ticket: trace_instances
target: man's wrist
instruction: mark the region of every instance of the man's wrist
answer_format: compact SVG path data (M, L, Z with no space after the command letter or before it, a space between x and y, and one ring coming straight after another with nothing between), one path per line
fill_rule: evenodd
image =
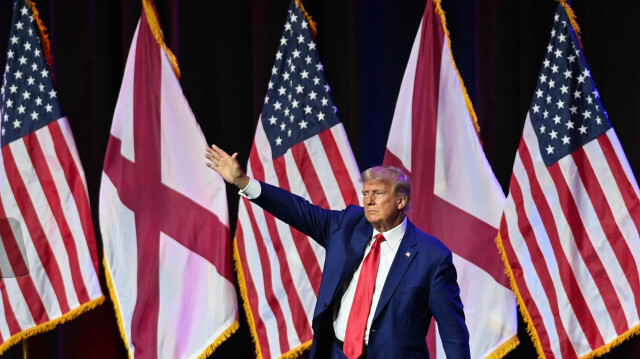
M260 196L261 192L261 186L259 181L252 179L249 177L249 182L246 187L239 190L238 194L250 200L252 200Z
M246 175L245 175L238 179L239 180L234 181L234 185L240 190L242 191L246 189L248 186L250 182L250 177Z

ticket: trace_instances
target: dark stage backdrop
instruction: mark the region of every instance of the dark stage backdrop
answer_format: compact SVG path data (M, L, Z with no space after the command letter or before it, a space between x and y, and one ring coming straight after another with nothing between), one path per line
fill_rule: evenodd
M234 1L198 1L156 0L167 44L177 57L182 73L182 88L209 142L238 153L241 163L246 163L290 0ZM506 194L516 150L550 33L556 2L552 0L443 0L455 59L477 113L484 150ZM424 8L425 0L302 0L307 10L317 23L317 43L324 68L360 169L381 163L398 92L405 66ZM98 195L102 166L115 105L131 40L141 12L141 2L128 0L40 0L37 5L44 23L49 29L52 48L55 83L64 112L69 118L86 175L95 224L98 231ZM640 152L636 149L640 135L640 55L639 32L640 1L574 1L573 6L581 29L584 52L604 104L637 178L640 174ZM30 358L127 357L118 332L111 301L50 332L31 338L28 343ZM212 358L254 358L253 346L243 312L240 329L213 354ZM4 68L13 0L0 0L0 69ZM607 358L636 357L640 352L640 339L634 338L612 351ZM520 329L522 343L508 358L534 358L536 353L525 331ZM235 228L238 197L233 189L228 188L232 234ZM19 344L2 357L21 358L23 348Z

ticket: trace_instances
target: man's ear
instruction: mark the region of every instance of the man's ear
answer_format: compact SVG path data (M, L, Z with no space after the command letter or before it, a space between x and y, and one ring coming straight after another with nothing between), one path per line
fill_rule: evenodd
M401 195L397 197L397 206L399 210L401 210L405 208L407 204L407 198L405 195Z

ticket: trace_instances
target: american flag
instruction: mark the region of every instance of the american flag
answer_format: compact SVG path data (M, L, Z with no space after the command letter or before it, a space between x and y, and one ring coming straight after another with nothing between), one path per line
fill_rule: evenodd
M39 27L37 13L31 2L21 0L16 2L11 26L7 59L1 91L1 145L2 165L0 169L0 219L19 222L21 235L17 231L17 227L3 226L2 241L5 247L24 240L29 276L18 278L3 278L0 282L0 353L22 339L70 319L104 301L99 282L95 234L92 222L84 174L67 118L63 116L52 81L52 75L46 59L44 30ZM21 265L21 258L11 257L11 263Z
M116 107L104 165L100 193L100 225L105 253L105 273L120 325L130 356L142 358L192 358L211 354L239 325L234 273L231 263L231 247L225 186L220 176L212 176L202 162L202 149L208 145L183 93L177 75L177 62L164 43L154 7L150 0L143 0L143 12L132 42Z
M640 207L638 187L620 144L600 100L576 34L572 11L559 3L549 42L526 121L514 165L509 194L500 229L503 251L512 283L539 354L548 358L566 358L589 357L601 354L639 330L640 286L638 267L640 262Z
M297 1L292 0L272 70L264 105L257 128L247 168L248 174L257 179L273 184L297 194L325 208L342 209L348 204L359 203L360 175L344 129L338 118L337 113L311 31L312 24ZM241 265L239 272L240 284L247 314L259 357L269 358L295 354L309 347L312 339L311 320L320 283L325 254L323 249L311 239L278 220L247 200L242 198L239 208L235 253Z
M470 335L470 350L473 358L501 357L518 345L516 302L495 244L505 200L505 196L487 161L475 125L475 115L452 57L447 34L445 17L439 1L427 1L424 13L405 72L398 98L383 163L401 168L412 177L412 211L408 216L417 226L440 239L451 249L458 276L461 299L464 305L465 319ZM432 358L441 358L445 356L435 325L430 328L427 341Z

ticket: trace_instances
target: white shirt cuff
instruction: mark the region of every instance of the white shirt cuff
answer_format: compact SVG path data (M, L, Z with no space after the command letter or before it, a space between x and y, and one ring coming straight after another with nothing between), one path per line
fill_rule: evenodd
M251 177L248 185L244 188L240 190L239 190L238 194L250 200L254 199L260 196L261 192L261 186L259 181L255 180Z

